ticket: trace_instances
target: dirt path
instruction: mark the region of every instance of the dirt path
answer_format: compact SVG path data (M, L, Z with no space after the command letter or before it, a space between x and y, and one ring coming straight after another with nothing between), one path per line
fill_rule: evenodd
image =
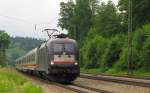
M70 90L59 87L55 85L44 82L41 81L37 79L29 77L25 75L21 74L21 75L30 81L37 85L41 87L43 91L43 93L77 93L75 92L74 92Z

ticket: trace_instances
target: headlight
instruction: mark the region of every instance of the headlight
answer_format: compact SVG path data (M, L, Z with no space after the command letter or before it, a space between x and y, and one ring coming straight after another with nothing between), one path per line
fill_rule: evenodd
M49 63L52 65L54 65L54 62Z
M78 65L77 61L76 63L75 61L75 65Z

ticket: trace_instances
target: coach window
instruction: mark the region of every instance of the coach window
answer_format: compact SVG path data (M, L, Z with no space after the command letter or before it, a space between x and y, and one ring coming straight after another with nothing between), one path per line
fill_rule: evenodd
M31 63L32 59L32 55L29 56L29 60Z
M29 57L28 55L27 59L28 63L30 62Z
M27 58L28 64L30 61L30 56L28 56Z
M32 55L28 56L31 58L29 59L31 63L32 61Z
M27 58L28 64L29 62L29 55Z
M31 56L31 60L33 63L33 53Z
M29 55L27 58L27 62L29 63Z
M27 59L27 55L25 58L25 62L28 63Z
M35 60L34 57L35 59L35 54L32 55L33 62Z
M30 62L34 61L32 59L33 54L31 54L30 57Z
M30 55L29 58L29 62L33 61L32 60L32 57L31 59L32 55Z
M29 57L30 63L32 60L32 53Z
M32 57L32 63L34 60L34 54L32 54L31 59Z
M29 63L28 59L28 55L26 59L27 63Z

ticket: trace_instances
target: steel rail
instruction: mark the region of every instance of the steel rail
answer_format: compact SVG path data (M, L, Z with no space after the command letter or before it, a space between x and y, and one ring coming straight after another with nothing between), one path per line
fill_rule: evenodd
M113 93L108 91L107 91L96 88L92 88L92 87L85 86L78 84L72 84L75 86L83 88L90 90L95 91L99 93Z
M108 76L103 75L105 76L102 75L94 76L81 74L80 77L81 78L85 78L95 80L99 80L113 82L118 83L131 85L145 87L150 88L150 80L142 79L129 78L123 77Z
M113 75L103 74L91 74L90 75L95 76L101 75L106 76L110 76L117 77L128 78L137 79L150 80L150 77L146 77L134 76L126 76L128 75L124 76ZM81 75L88 75L90 74L83 74L81 72Z

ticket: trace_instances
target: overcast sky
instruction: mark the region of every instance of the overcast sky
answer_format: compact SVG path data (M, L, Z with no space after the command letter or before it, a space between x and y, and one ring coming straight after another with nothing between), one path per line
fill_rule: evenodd
M59 3L62 1L66 2L69 0L0 0L0 30L4 30L10 34L8 35L15 36L31 37L40 38L45 38L47 37L46 33L42 33L41 30L45 28L57 28L57 20L59 17L59 10L60 8ZM37 24L37 30L35 31L34 25ZM117 4L117 1L119 0L113 0L114 3ZM107 0L103 0L104 2L109 1Z

